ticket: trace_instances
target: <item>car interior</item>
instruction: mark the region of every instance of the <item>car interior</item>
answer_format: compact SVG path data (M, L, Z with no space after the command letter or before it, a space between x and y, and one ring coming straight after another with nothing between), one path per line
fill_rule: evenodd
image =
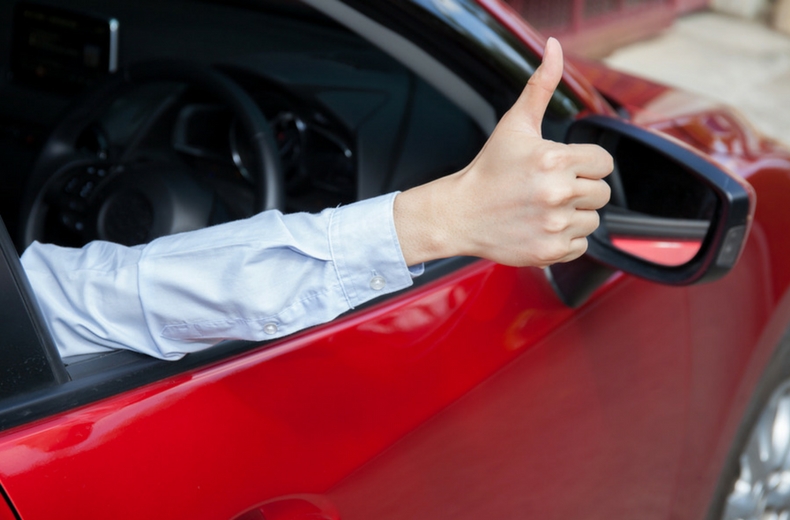
M21 0L0 5L0 25L8 36L0 41L0 214L18 254L34 240L76 247L98 238L135 246L163 235L245 217L265 209L313 212L423 183L462 168L474 157L517 91L483 70L492 64L479 56L480 70L454 47L429 53L368 18L354 31L305 3L288 0L217 2L186 0L76 0L45 2ZM109 393L133 386L250 348L245 342L229 342L220 348L173 363L164 363L127 352L65 360L72 394L105 384ZM481 21L482 28L474 33L500 46L509 44ZM423 279L428 280L447 270L437 262ZM569 120L562 116L554 129L559 140ZM359 34L366 33L387 36L375 45ZM53 358L51 346L42 346L44 358ZM524 60L524 78L535 67ZM475 42L469 53L482 52ZM562 99L569 114L573 104Z
M25 2L4 8L2 23L14 36L0 53L8 58L2 76L2 156L3 160L1 212L20 250L34 239L76 247L99 237L133 246L164 234L251 215L264 207L256 206L255 150L239 111L188 73L173 73L175 63L219 70L242 88L263 114L274 141L281 169L284 196L277 204L282 211L315 211L415 185L463 167L481 146L485 134L471 117L402 64L347 30L295 2L276 2L267 8L247 9L201 2L102 2L82 0L63 2L64 8ZM202 207L181 208L178 200L165 209L185 212L186 225L156 230L157 207L131 193L146 182L159 189L152 177L168 176L174 170L187 173L169 184L172 191L191 190L189 203ZM111 70L130 66L146 69L143 76L100 96L95 90L107 83ZM170 74L149 73L157 64Z

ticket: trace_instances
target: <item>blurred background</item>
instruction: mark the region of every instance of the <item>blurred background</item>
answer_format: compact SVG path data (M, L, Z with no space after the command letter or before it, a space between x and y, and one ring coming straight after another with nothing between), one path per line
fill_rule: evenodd
M509 4L546 36L555 36L562 42L566 53L586 58L602 59L611 67L710 97L736 107L764 133L790 145L790 0L508 0Z

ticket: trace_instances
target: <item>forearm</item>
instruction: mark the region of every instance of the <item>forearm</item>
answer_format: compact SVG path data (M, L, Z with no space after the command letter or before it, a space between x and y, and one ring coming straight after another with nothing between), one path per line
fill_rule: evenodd
M204 349L224 339L266 340L276 338L329 320L363 302L410 285L412 276L401 256L392 219L393 194L316 214L283 215L270 211L249 219L159 239L143 247L131 248L99 241L78 250L35 244L23 256L23 263L63 356L125 348L167 359L178 359L186 353Z

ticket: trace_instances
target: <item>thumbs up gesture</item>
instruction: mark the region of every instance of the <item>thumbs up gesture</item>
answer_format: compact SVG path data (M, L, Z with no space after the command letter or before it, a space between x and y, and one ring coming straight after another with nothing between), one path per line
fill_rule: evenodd
M562 48L557 40L550 38L546 45L543 62L530 79L518 100L503 117L476 158L461 171L399 194L395 200L394 213L396 229L406 263L412 265L432 259L461 255L478 256L508 265L545 267L554 263L570 261L582 255L587 249L587 237L600 224L597 211L609 201L610 188L602 179L613 170L612 156L595 144L563 144L541 139L541 122L553 93L561 80L563 68Z

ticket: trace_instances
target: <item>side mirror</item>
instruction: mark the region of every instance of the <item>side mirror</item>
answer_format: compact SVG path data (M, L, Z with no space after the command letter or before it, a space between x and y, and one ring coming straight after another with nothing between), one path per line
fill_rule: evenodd
M750 185L689 146L670 137L606 116L590 116L572 124L565 139L569 143L596 143L612 154L615 164L614 171L607 179L612 189L611 202L600 211L602 225L588 239L587 264L591 258L602 265L659 283L682 285L714 280L724 275L735 265L745 243L754 212L756 196ZM578 295L579 290L569 286L579 275L568 276L579 268L558 266L551 267L551 276L561 295L570 305L579 305L595 288L583 290L588 294Z

